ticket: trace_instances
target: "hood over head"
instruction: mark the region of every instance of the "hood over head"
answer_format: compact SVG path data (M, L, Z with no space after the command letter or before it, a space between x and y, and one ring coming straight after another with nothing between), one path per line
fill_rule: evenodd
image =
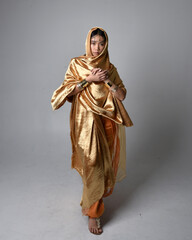
M86 54L85 54L87 61L88 59L89 64L93 65L95 67L99 67L103 69L109 69L110 63L108 51L108 36L106 32L103 28L99 27L93 27L88 33L86 40L85 45ZM94 30L97 30L95 29L99 29L104 32L106 38L105 45L104 49L103 50L100 55L96 56L92 56L91 49L91 35Z

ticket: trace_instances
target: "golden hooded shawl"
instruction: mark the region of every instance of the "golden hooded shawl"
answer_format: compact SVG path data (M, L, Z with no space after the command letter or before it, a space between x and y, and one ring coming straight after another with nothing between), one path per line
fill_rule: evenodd
M87 86L84 90L70 97L67 96L75 89L77 84L88 76L93 68L99 67L104 70L108 70L110 80L116 85L126 91L123 83L119 76L116 68L109 62L108 47L108 37L106 32L101 27L100 29L105 32L106 40L105 47L100 55L96 57L91 54L90 40L92 31L98 28L96 27L90 30L87 36L85 45L86 49L86 54L82 56L71 59L69 66L65 75L64 81L58 89L54 91L51 101L53 110L60 108L65 102L67 100L72 103L70 118L70 132L72 144L72 168L74 168L81 174L84 186L81 205L83 209L87 209L94 203L101 198L106 190L114 187L115 182L125 178L125 163L126 159L125 154L125 133L123 125L128 126L133 126L132 122L121 101L115 98L103 82L93 82ZM115 176L111 165L112 160L107 139L105 135L105 130L102 121L102 117L107 118L116 123L118 130L118 136L120 140L120 158L117 176Z

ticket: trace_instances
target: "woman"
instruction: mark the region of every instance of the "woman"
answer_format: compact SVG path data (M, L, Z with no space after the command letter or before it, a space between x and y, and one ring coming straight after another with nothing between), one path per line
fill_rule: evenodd
M72 103L70 118L70 130L72 146L72 168L76 169L82 177L83 185L83 191L81 203L83 215L88 216L89 222L89 229L91 233L98 234L102 234L102 229L100 225L100 218L104 211L104 204L102 198L110 195L114 189L115 182L122 180L125 176L125 163L126 159L125 152L125 133L124 126L133 126L132 122L121 101L126 97L126 90L119 76L115 67L109 62L108 47L108 37L106 32L101 28L95 27L90 30L87 36L86 43L86 54L82 56L72 59L66 72L64 81L61 85L53 94L51 102L53 110L60 108L67 100Z

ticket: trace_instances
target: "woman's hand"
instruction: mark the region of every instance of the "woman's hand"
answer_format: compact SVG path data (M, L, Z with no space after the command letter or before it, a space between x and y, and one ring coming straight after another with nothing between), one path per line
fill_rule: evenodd
M98 82L105 81L108 77L108 72L107 70L103 70L99 68L95 68L91 70L91 74L87 77L86 78L87 81L90 82Z
M100 68L93 68L91 71L91 72L94 76L97 72L101 72L103 70Z

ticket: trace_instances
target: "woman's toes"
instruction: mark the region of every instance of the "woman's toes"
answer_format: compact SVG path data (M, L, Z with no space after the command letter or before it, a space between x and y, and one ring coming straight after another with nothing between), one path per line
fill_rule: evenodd
M101 224L98 225L98 223L95 218L89 218L89 231L94 234L98 234L97 235L102 233L103 232L102 227L101 229L99 225Z

